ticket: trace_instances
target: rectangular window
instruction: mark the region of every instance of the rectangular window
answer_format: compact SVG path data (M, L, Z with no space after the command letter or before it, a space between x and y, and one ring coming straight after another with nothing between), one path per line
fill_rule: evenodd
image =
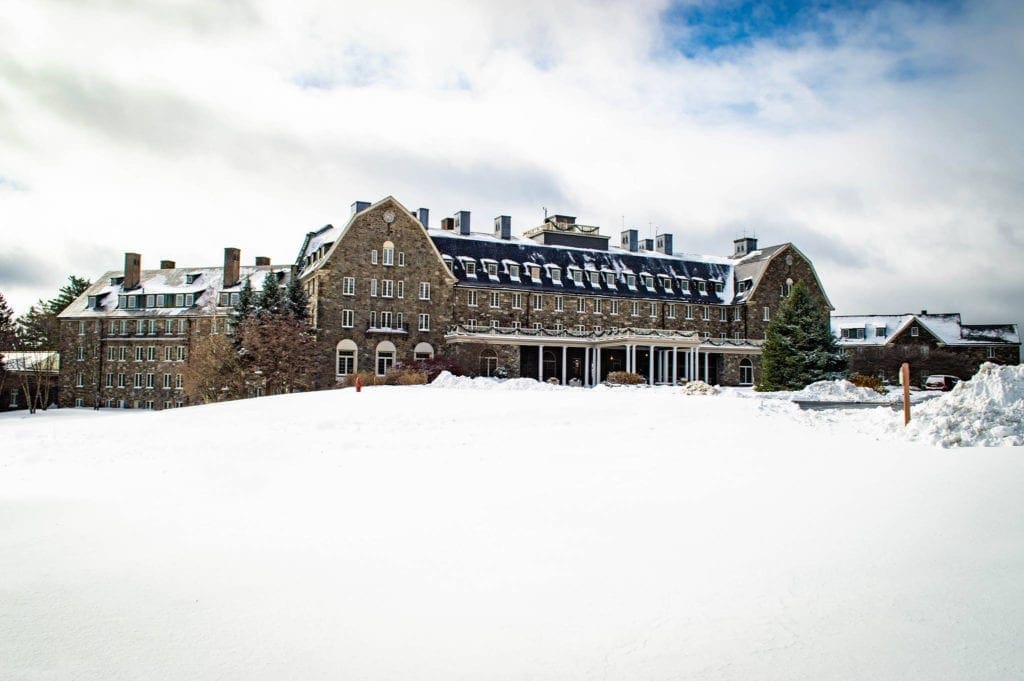
M430 282L420 282L419 287L419 293L418 298L421 300L430 300Z
M486 270L489 277L497 278L498 273L498 264L493 262L487 262L486 265Z
M114 373L107 373L105 383L106 387L112 388L114 384Z
M336 371L337 375L349 375L354 373L355 361L355 351L351 350L339 350L337 353L337 367Z
M429 314L418 314L418 331L430 331L430 318Z
M988 347L986 350L986 358L990 359L995 358L995 348L993 347Z
M137 309L137 296L128 296L128 309Z
M636 279L635 275L629 274L625 276L626 278L627 287L632 290L636 291Z
M175 294L175 307L184 307L184 294Z
M560 312L564 311L564 300L563 296L554 296L554 308L555 312Z
M369 316L369 328L377 328L377 311L370 311Z
M549 275L551 279L553 284L562 285L561 274L561 269L558 267L549 267Z
M404 280L399 280L396 284L396 294L397 298L404 299Z
M594 325L593 328L593 332L596 334L600 334L602 331L602 327L599 325Z
M384 248L382 254L383 255L382 262L383 266L393 266L394 262L394 251L393 247L391 248Z
M511 264L511 263L507 265L507 269L510 279L515 281L519 281L520 275L520 266L517 264Z
M676 315L675 311L676 309L675 304L668 303L666 306L666 317L669 319L675 319Z
M616 275L612 272L606 272L605 275L605 282L607 287L611 288L615 288L616 284Z
M741 321L742 315L741 307L738 306L733 308L733 322L737 322Z
M157 335L159 320L151 319L148 326L148 335Z
M84 347L78 346L76 349L76 361L84 361Z
M738 331L734 332L734 340L738 341L743 339L742 338L742 332Z
M85 406L84 403L84 399L82 398L76 398L75 401L75 407L80 408Z
M154 387L154 373L146 373L146 388L150 388L150 389Z
M579 334L585 334L586 332L586 326L581 324L576 326L576 332Z
M127 307L127 296L123 295L118 295L118 308L123 309Z
M770 321L770 308L768 307L763 307L763 321Z
M496 319L492 319L491 318L490 323L491 328L499 328L499 321Z
M79 335L85 335L85 321L80 321L79 324Z
M586 313L586 300L581 297L577 299L577 313Z
M602 300L598 298L592 299L593 314L602 314L602 310L603 306Z
M529 275L534 282L539 282L541 275L541 269L539 265L528 265Z
M355 293L355 277L344 277L342 291L343 295L349 296L353 296Z
M111 320L109 324L109 330L108 335L115 335L117 332L117 323L115 320Z
M118 361L127 361L128 346L119 346L118 350L119 352Z
M720 307L719 310L719 321L724 322L728 321L728 307Z
M715 292L718 293L723 293L724 291L724 284L721 282L716 282L715 285Z
M220 333L220 319L214 318L211 323L211 333L216 335Z
M156 346L148 346L146 352L147 357L146 357L148 361L154 361L156 358Z
M173 383L172 382L172 374L166 372L163 376L163 388L168 389L172 388Z
M136 346L135 349L134 357L137 362L143 361L144 353L144 348L141 346Z
M78 372L76 376L76 387L84 387L84 372Z
M911 327L911 331L910 335L913 337L918 337L919 333L918 327L914 326L915 327ZM767 312L768 308L765 308L766 316L765 318L767 322Z
M175 389L182 389L183 385L183 379L182 374L175 374Z
M657 304L653 302L649 304L649 317L653 318L657 317Z
M631 301L631 316L635 317L639 316L639 303L636 301Z
M445 256L444 259L445 264L449 272L452 273L454 272L453 267L453 262L449 257Z
M535 322L533 326L534 326L534 330L542 330L543 326L541 322Z
M354 310L350 309L343 309L342 312L342 320L341 324L343 328L353 328L354 324Z
M491 308L500 308L500 293L496 291L492 291L490 294L490 299L489 303Z
M405 253L403 252L399 252L398 255L398 264L401 268L406 266L406 262Z
M155 295L151 294L146 295L145 302L145 307L150 308L155 307Z
M118 373L118 388L122 388L126 387L126 373Z
M474 277L476 276L476 264L474 261L470 261L466 260L468 261L463 261L464 265L464 269L467 276Z
M165 361L172 361L174 357L174 348L171 346L165 346Z
M377 351L377 360L376 371L377 375L382 376L386 374L390 370L394 363L394 352L390 351Z
M117 354L117 348L113 346L108 346L108 361L115 361Z
M702 318L705 322L710 320L710 308L707 306L703 306L702 309Z
M650 290L654 290L654 280L653 276L649 275L642 275L642 282L645 287Z
M401 312L395 312L395 328L404 330L404 314Z
M240 300L240 293L231 293L230 297L230 301L231 305L238 305L238 304Z
M136 335L144 335L146 328L146 324L145 320L136 320Z
M875 336L878 337L885 337L887 329L883 326L884 327L876 327L875 332Z
M572 273L573 280L575 285L579 286L583 286L583 272L580 270L573 270Z
M520 293L512 293L512 309L522 309L523 299L523 295Z
M119 327L120 325L119 331L120 335L128 335L128 320L120 320Z
M143 373L135 373L134 378L134 388L142 388L143 384Z
M380 311L380 324L381 328L388 329L392 328L393 315L391 311Z
M386 298L392 298L394 291L394 280L381 280L381 297ZM371 292L373 287L371 285Z
M533 310L543 310L543 297L539 294L532 294L533 304Z
M477 325L477 323L476 319L467 319L466 322L465 326L470 329L474 329Z
M685 305L685 319L689 320L693 320L693 305Z
M610 313L612 315L619 315L620 300L610 300L610 308L611 306Z
M187 357L187 350L186 346L177 346L177 361L185 361Z
M698 286L698 293L706 293L706 282L702 280L697 282Z
M467 291L467 306L478 306L478 292L473 290Z
M178 319L178 334L185 335L188 331L188 327L189 323L187 319Z
M589 280L592 287L600 287L600 273L596 271L592 271L588 273Z
M369 294L372 298L377 296L377 279L370 279L370 289Z
M378 252L376 249L372 249L374 250L371 250L371 256L370 258L371 264L375 265L378 264Z
M194 302L194 294L190 293L185 295L185 307L189 307L193 306Z

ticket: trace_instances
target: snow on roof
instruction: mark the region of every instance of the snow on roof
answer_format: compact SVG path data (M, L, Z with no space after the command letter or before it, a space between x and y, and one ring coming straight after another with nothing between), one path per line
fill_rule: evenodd
M10 351L0 350L4 367L8 371L28 371L54 373L59 372L60 362L59 351Z
M831 320L832 333L839 337L841 345L856 346L879 346L888 344L892 339L900 334L914 321L945 345L963 345L1020 344L1016 324L962 325L960 313L914 314L907 313L899 315L832 315ZM853 329L864 328L864 338L843 338L842 329Z

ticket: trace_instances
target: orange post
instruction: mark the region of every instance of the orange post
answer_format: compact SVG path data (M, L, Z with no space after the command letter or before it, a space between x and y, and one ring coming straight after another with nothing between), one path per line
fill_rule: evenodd
M357 393L362 391L361 390L363 385L361 376L357 375L355 382L355 386L356 390Z
M909 363L903 363L900 370L901 374L901 383L903 387L904 421L906 426L909 422L911 417L910 414L910 367Z

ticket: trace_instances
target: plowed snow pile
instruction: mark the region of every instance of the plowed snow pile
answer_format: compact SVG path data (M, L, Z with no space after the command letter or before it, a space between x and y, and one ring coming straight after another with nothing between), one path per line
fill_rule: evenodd
M688 383L681 389L681 393L685 395L718 395L721 391L718 387L710 385L700 380Z
M888 398L872 389L858 387L846 380L835 380L833 381L821 381L810 384L801 390L792 393L792 400L823 401L850 402L889 402Z
M986 362L971 380L959 383L952 391L917 408L906 431L908 437L946 447L973 446L1024 446L1024 366L1002 366Z
M447 371L443 371L430 385L437 388L472 390L496 390L511 391L534 390L561 390L562 386L542 383L530 378L508 379L500 379L496 378L455 376Z

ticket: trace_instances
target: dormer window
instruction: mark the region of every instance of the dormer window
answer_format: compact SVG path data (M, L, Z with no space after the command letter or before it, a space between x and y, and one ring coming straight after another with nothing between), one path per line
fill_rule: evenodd
M497 278L498 274L498 264L495 262L487 262L486 265L486 269L488 276L493 278Z
M724 283L720 282L715 282L715 292L718 293L723 293L724 291Z
M607 287L612 288L616 288L616 274L613 272L605 272L605 282Z
M913 337L918 337L919 335L919 331L918 327L914 326L910 328L910 335Z
M690 283L688 279L684 278L678 278L680 293L690 293Z
M841 328L841 337L845 339L854 339L859 340L865 338L865 331L864 327L857 327L853 328Z
M573 281L576 286L583 286L583 270L573 269L572 274Z
M449 256L443 256L444 262L449 272L453 274L453 259Z
M111 277L109 281L111 286L116 286L122 284L124 280L123 276L119 277Z
M509 263L507 266L507 270L509 277L513 280L518 281L520 277L520 265L516 264Z
M887 329L884 325L880 327L876 327L875 332L875 337L880 337L885 338Z
M151 294L147 294L145 300L145 307L150 308L155 307L155 295Z
M588 273L590 283L592 287L600 287L600 272L592 271Z
M626 283L628 288L634 291L636 290L636 276L632 274L628 274L626 277Z
M476 277L476 262L467 260L463 262L464 267L466 275L472 277Z
M661 286L665 291L670 292L672 291L672 282L670 277L666 276L659 277Z
M551 279L553 284L558 285L562 285L561 268L554 266L550 266L548 269L548 274Z
M395 251L393 242L387 241L383 243L382 256L382 264L385 266L394 266L394 255Z
M191 307L194 303L194 294L190 293L185 295L185 306L187 307Z
M698 281L697 284L698 289L698 293L702 294L706 293L707 289L706 288L706 282L704 281Z
M89 296L88 299L87 307L94 310L97 306L97 296Z
M186 284L191 284L195 282L201 275L201 273L190 273L186 275Z
M648 274L642 274L641 279L643 284L647 289L652 290L654 289L654 279L652 275Z

